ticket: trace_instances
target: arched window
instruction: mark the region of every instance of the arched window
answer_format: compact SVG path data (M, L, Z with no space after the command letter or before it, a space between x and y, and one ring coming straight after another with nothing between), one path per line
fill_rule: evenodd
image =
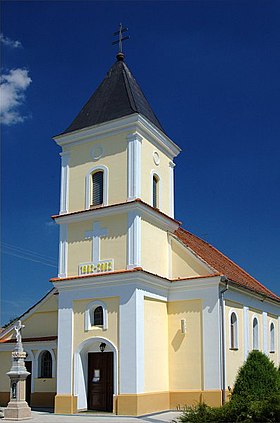
M275 352L275 326L273 322L271 322L270 327L270 352L273 353Z
M253 322L253 350L258 350L259 348L259 334L258 321L256 317L254 317Z
M101 306L99 306L95 308L93 312L93 319L92 326L103 326L103 307Z
M42 378L52 378L52 357L50 352L48 351L44 351L40 354L39 359L39 377Z
M107 330L107 323L108 319L107 314L107 308L106 304L100 301L95 301L88 304L85 310L85 331L94 330L92 329L100 328L104 330Z
M92 174L92 192L91 205L93 206L102 205L103 203L103 171L97 171Z
M155 174L153 174L152 187L152 204L154 208L159 208L159 177Z
M237 317L235 313L233 312L232 311L230 318L230 349L237 349L238 347L238 338Z

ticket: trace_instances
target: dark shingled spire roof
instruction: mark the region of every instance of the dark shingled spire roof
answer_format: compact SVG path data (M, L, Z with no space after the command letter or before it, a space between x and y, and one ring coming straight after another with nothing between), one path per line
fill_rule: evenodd
M113 65L100 85L67 129L63 132L64 134L84 128L109 121L136 113L143 115L145 117L159 129L164 132L162 127L149 104L137 82L124 62L122 54L118 54L117 60Z

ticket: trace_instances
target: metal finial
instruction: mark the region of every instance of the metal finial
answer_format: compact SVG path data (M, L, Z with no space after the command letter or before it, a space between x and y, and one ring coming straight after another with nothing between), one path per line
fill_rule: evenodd
M118 35L118 40L112 42L112 45L118 44L119 46L119 50L117 56L116 56L118 61L122 61L124 60L124 56L123 52L122 43L123 41L128 39L131 37L127 36L123 37L122 34L127 31L128 31L128 28L123 28L122 23L120 23L119 28L119 30L113 33L114 36Z

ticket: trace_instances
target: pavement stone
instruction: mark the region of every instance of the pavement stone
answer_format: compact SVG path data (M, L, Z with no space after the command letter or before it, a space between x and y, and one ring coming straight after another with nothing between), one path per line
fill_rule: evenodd
M162 413L156 413L148 415L138 417L124 416L119 416L111 414L107 414L91 413L87 412L73 415L60 415L47 411L36 411L32 410L32 418L29 422L52 423L50 422L64 423L68 422L73 423L85 423L89 422L96 423L169 423L171 422L180 416L181 412L173 411L169 411ZM3 423L6 421L3 418ZM11 421L16 421L14 420L8 420Z

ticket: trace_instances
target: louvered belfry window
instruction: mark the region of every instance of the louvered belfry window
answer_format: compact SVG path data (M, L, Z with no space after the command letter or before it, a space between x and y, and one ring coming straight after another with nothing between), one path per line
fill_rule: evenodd
M158 179L156 175L154 175L153 178L153 206L154 208L158 208Z
M103 204L103 171L98 171L92 174L92 205L94 206Z

